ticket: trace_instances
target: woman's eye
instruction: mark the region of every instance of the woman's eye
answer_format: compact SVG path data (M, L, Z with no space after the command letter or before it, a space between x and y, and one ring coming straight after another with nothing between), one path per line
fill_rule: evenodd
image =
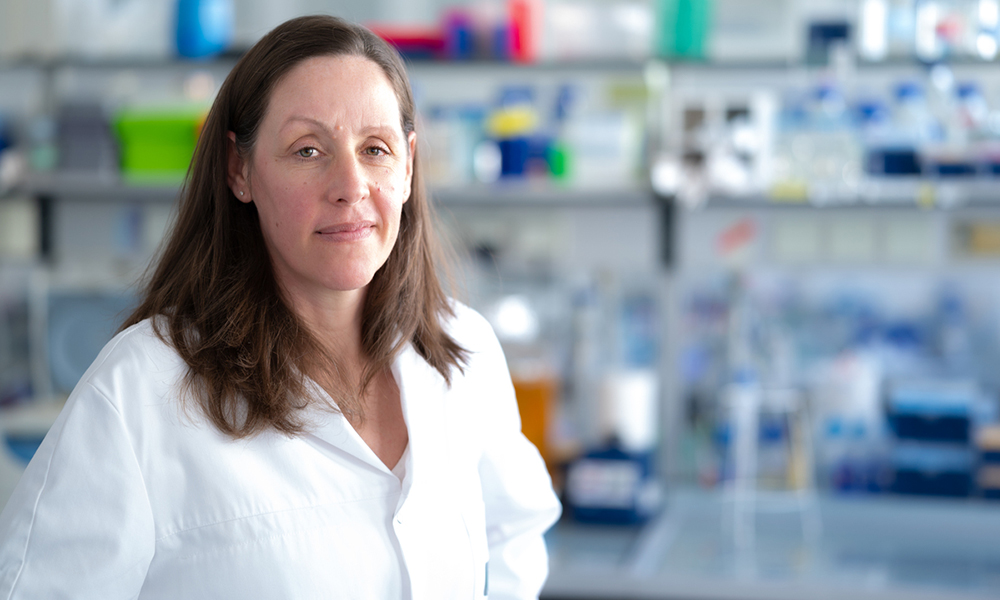
M318 149L311 147L304 147L296 152L297 155L303 158L311 158L315 157L318 153Z
M380 156L388 154L388 152L386 149L379 146L370 146L365 149L365 153L371 156Z

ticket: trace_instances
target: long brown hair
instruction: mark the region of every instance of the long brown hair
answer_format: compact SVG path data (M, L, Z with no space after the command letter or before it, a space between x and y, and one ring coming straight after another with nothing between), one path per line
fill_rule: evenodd
M453 313L434 269L440 260L432 231L432 212L422 181L419 157L414 155L411 194L403 206L397 241L387 260L368 286L362 317L362 347L369 362L358 386L328 373L339 373L336 357L329 354L291 310L279 291L254 205L237 201L227 183L227 133L235 132L237 153L249 157L273 90L282 77L303 60L317 56L355 55L370 59L384 71L397 95L404 137L415 130L415 107L405 68L396 51L367 29L330 16L307 16L288 21L268 33L243 56L225 80L205 122L181 196L176 224L145 284L142 304L124 321L123 329L151 317L157 334L174 347L189 367L186 386L211 422L223 432L238 439L272 428L287 434L301 433L306 426L301 411L313 398L305 377L313 377L332 393L336 408L352 418L363 418L362 396L370 381L389 366L400 348L407 342L450 383L451 369L463 366L466 353L442 328L441 319Z

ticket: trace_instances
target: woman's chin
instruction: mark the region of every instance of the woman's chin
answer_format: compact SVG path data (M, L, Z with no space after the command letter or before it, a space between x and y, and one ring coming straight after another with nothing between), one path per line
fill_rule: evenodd
M336 278L332 278L324 282L324 287L328 290L334 292L349 292L362 290L369 285L375 273L363 272L356 273L344 274Z

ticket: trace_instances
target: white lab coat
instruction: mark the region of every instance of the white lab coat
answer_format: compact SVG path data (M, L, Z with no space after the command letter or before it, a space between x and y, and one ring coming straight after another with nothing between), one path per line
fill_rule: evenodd
M464 375L456 371L451 386L408 344L392 365L409 434L402 482L382 463L341 415L316 410L311 433L293 438L274 433L233 442L206 422L195 407L179 404L178 387L186 368L179 356L156 337L148 320L115 336L86 373L28 467L0 519L0 599L93 600L386 599L442 600L488 598L536 598L548 571L543 536L561 510L538 452L521 434L512 385L499 344L485 319L459 304L446 329L472 354Z

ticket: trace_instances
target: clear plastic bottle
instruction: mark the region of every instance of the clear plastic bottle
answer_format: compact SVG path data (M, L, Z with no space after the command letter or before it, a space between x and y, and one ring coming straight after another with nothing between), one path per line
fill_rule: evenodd
M938 345L941 358L946 368L950 370L953 375L960 376L969 375L975 361L972 353L970 329L963 300L957 291L953 289L945 289L939 299L937 312L938 328Z
M888 138L889 145L898 151L896 174L905 175L923 174L927 168L927 158L944 139L944 130L940 121L932 110L923 87L918 83L910 81L902 81L895 86L892 110L891 128ZM914 162L910 164L907 159L911 154Z
M939 141L943 138L943 131L941 123L934 113L923 88L920 84L910 81L902 81L895 86L894 92L893 121L898 136L909 141L919 148L926 144Z
M991 125L991 112L990 107L978 83L974 82L963 82L956 85L954 109L956 126L960 131L960 138L966 147L970 162L975 164L977 174L987 171L992 171L992 158L1000 132L996 131Z
M856 109L864 155L864 170L867 174L877 177L919 173L919 162L913 146L898 143L894 138L889 107L877 98L859 103Z
M812 201L819 204L852 199L857 192L860 181L862 158L862 149L858 133L855 129L843 91L835 83L823 83L813 90L809 107L809 141L811 145L808 181L810 186L809 195Z
M830 415L823 421L818 454L820 458L818 467L820 472L820 480L831 492L840 492L845 490L849 481L848 473L846 469L847 451L847 441L843 420L840 415Z
M970 133L973 138L983 136L987 130L990 111L989 106L977 82L962 82L957 85L955 92L956 102L955 107L959 122Z

